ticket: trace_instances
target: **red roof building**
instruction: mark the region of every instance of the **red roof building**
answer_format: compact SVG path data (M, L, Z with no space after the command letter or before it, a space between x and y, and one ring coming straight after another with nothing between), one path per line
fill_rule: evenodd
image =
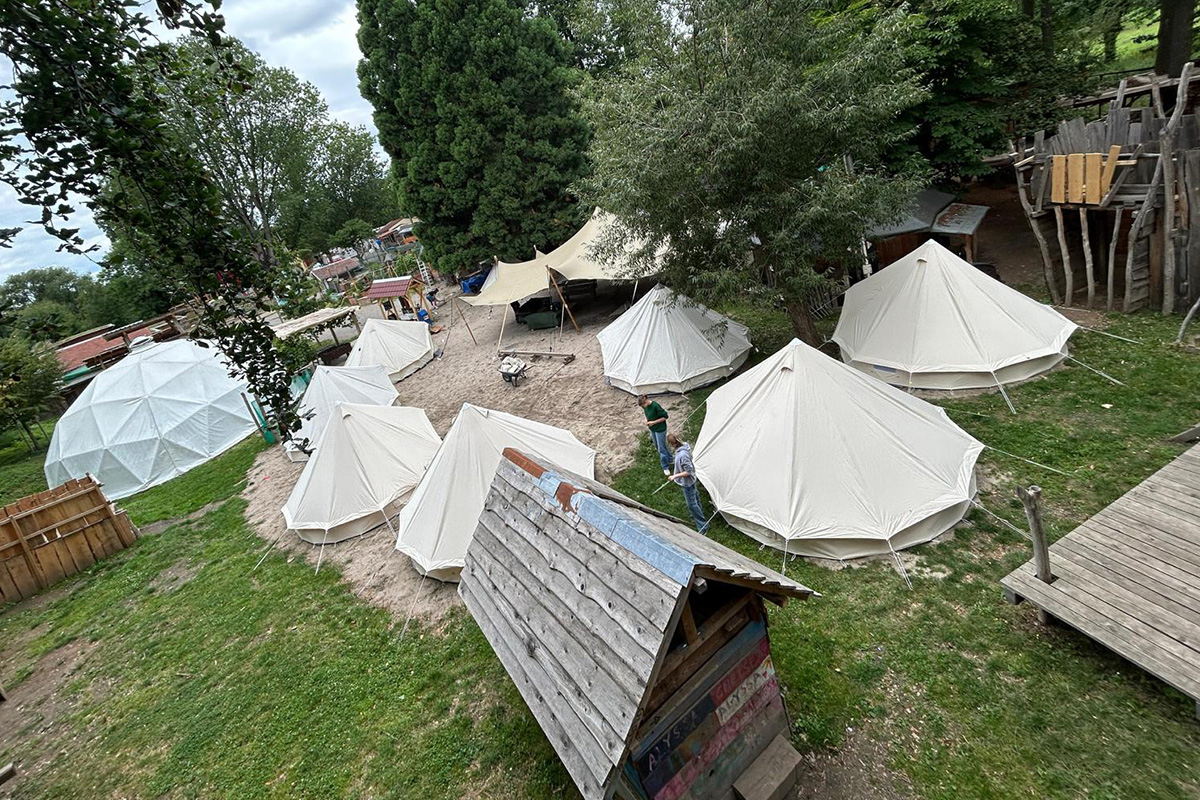
M326 282L337 279L350 274L361 266L357 257L349 256L329 263L318 266L312 270L312 274L319 279Z

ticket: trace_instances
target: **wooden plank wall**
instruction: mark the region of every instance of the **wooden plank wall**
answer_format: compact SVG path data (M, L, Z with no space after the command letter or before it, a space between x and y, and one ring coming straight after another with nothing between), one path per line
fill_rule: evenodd
M66 577L86 569L99 560L131 545L137 537L136 531L123 511L116 510L104 496L99 485L89 477L71 481L49 490L23 498L0 509L0 604L16 602L52 585Z

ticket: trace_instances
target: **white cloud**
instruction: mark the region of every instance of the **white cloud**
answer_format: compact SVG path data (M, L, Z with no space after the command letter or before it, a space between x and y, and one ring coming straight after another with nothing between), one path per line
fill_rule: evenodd
M325 97L334 117L356 125L364 125L374 132L370 105L359 95L356 68L361 56L357 41L356 7L353 0L227 0L222 7L228 33L238 38L261 55L269 65L288 67L301 78L314 84ZM17 202L15 191L0 184L0 228L24 227L8 249L0 249L0 277L34 267L60 265L82 272L94 272L98 267L90 258L55 252L59 241L45 233L39 225L30 225L25 222L40 213ZM79 211L71 226L78 226L88 244L100 244L100 252L91 254L91 259L99 259L109 243L86 209L77 203Z

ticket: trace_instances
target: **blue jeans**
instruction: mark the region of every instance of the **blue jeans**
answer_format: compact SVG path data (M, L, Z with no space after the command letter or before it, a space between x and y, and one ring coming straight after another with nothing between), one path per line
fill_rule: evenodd
M650 431L651 438L660 456L661 469L668 471L671 470L673 465L673 458L666 441L667 431L660 432Z
M682 486L686 505L692 517L697 530L701 533L707 533L707 519L702 508L697 483L690 486Z

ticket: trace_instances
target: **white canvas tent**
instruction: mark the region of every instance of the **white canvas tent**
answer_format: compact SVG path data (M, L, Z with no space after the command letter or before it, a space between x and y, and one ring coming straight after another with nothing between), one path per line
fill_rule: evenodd
M352 367L337 367L320 365L316 368L298 409L302 422L293 438L285 442L285 453L291 461L306 461L309 457L308 453L316 448L336 405L340 403L349 403L382 406L391 406L399 394L389 378L388 369L380 365Z
M124 498L182 474L216 456L258 429L241 395L248 390L246 382L231 376L228 363L214 345L204 346L183 339L162 343L137 343L123 360L99 373L56 424L43 469L50 488L90 473L102 483L108 499Z
M419 321L398 321L370 318L366 322L360 335L355 341L345 363L347 367L382 365L388 369L390 379L394 382L401 380L422 367L433 358L434 349L428 325Z
M344 403L335 406L319 446L307 463L282 512L288 527L304 540L316 544L332 543L365 533L388 522L408 499L438 450L440 440L422 408L350 404Z
M709 396L705 421L695 447L696 473L729 523L758 540L792 554L841 559L884 554L933 539L956 523L966 512L975 493L974 465L983 446L953 423L941 408L875 380L795 339L777 353L716 390Z
M747 328L659 285L597 335L601 347L605 376L612 385L635 394L650 394L666 392L687 392L732 374L743 364L752 348Z
M929 241L903 258L849 289L833 339L839 346L845 362L890 384L915 388L942 389L984 388L1028 379L1057 365L1068 356L1068 340L1078 326L1053 309L989 277L933 240Z
M566 430L501 412L464 404L425 476L398 518L397 550L409 556L419 571L439 580L457 582L467 549L484 507L484 502L504 449L510 447L551 462L571 472L590 478L594 477L595 452Z

